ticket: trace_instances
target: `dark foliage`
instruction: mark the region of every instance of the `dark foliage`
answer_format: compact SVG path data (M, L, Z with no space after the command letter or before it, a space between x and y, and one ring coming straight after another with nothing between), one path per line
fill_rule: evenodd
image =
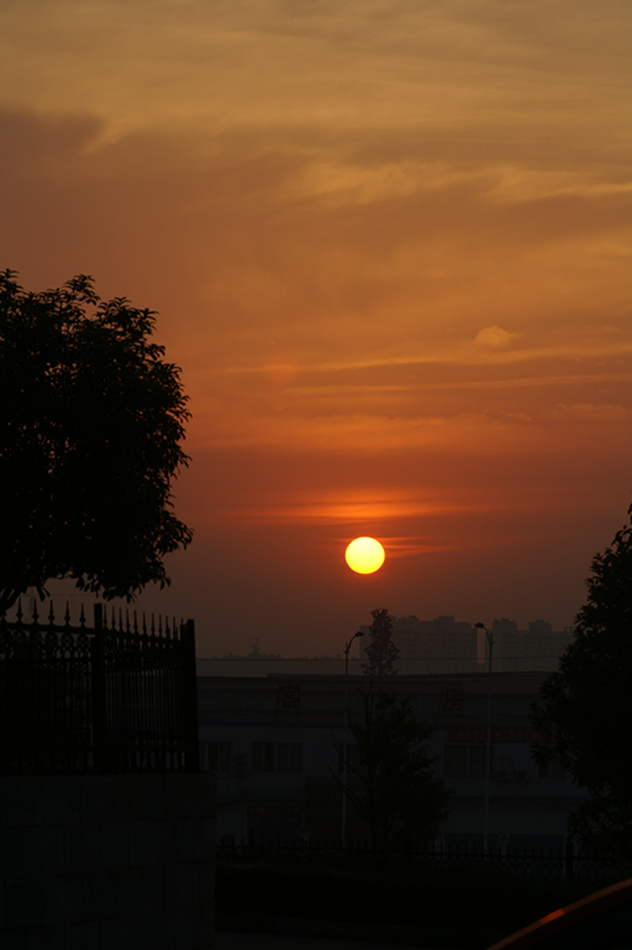
M0 275L0 484L4 505L0 528L0 611L5 610L31 586L43 596L48 578L73 577L79 588L101 593L105 599L125 596L129 600L149 582L168 583L162 556L190 543L192 531L171 513L170 481L188 460L180 445L188 415L178 367L163 360L164 348L149 341L156 321L151 310L133 308L124 297L101 303L88 276L77 276L59 288L36 293L25 292L9 269Z
M452 792L434 772L435 759L428 756L427 743L432 731L414 715L409 699L384 690L369 689L359 691L363 712L362 719L352 723L352 731L358 750L357 768L350 764L346 791L350 801L369 826L373 852L379 859L387 859L390 854L413 847L436 834L438 822L448 816L446 806Z
M593 559L587 601L576 618L574 638L561 659L559 670L550 675L541 688L541 701L533 710L533 719L542 736L533 753L540 763L556 759L590 795L590 800L570 817L569 830L597 852L608 852L624 857L632 856L632 747L629 730L632 717L632 505L629 510L630 521L617 533L611 546Z
M379 608L370 612L374 620L369 628L370 642L365 651L369 662L361 665L366 674L377 676L386 676L396 674L394 664L398 657L400 651L392 641L392 619L387 609Z

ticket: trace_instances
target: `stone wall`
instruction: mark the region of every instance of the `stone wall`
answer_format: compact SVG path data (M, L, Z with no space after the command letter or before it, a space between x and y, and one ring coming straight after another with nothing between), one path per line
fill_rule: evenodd
M167 775L113 775L0 777L0 946L5 950L176 950L208 950L213 946L214 912L214 778L207 774L171 774Z

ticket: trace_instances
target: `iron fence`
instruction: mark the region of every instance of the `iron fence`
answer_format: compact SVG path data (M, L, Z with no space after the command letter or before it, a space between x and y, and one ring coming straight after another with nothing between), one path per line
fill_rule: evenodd
M78 626L71 626L68 606L62 624L56 624L51 601L47 623L41 624L35 609L32 621L25 622L19 604L15 621L0 617L0 774L102 773L199 771L194 621L178 624L173 620L137 621L136 614L110 612L110 621L101 603L94 606L94 628L87 628L83 608Z
M632 861L625 862L613 857L592 855L569 840L560 847L538 847L520 846L492 849L486 854L479 848L465 845L429 843L424 846L388 854L388 867L404 870L423 872L445 872L467 876L483 874L554 878L570 880L584 880L601 884L611 883L632 876ZM225 835L218 843L217 850L219 860L237 861L241 864L255 864L259 862L292 863L303 864L311 862L330 863L356 869L365 869L372 866L374 855L368 840L357 840L342 846L340 840L315 837L283 841L271 839L257 840L253 837L237 841ZM375 863L384 866L384 856L380 855Z

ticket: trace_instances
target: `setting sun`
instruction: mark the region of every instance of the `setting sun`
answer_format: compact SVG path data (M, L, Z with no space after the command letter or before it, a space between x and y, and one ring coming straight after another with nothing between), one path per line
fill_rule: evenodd
M385 552L383 546L376 540L370 537L359 537L352 541L347 547L345 553L345 558L346 562L351 569L357 573L366 574L373 573L380 569L384 562L385 558Z

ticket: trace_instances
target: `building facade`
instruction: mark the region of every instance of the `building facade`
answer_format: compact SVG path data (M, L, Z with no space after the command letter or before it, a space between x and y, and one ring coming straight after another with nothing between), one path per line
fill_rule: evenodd
M345 677L307 674L258 677L198 677L198 693L202 768L216 773L218 798L218 837L226 841L278 839L308 840L341 837L341 750L344 744L353 745L352 733L345 731L344 716ZM491 774L489 828L491 845L558 845L563 841L569 810L586 797L561 771L539 769L531 757L531 743L535 738L529 719L529 709L546 674L500 672L492 674ZM443 842L482 845L488 674L466 673L459 675L394 676L379 684L409 697L416 715L433 727L429 750L436 759L437 771L454 790L449 816L439 830ZM359 689L366 688L367 680L359 675L348 677L349 714L352 721L360 715ZM346 822L348 837L363 837L367 830L351 811Z

